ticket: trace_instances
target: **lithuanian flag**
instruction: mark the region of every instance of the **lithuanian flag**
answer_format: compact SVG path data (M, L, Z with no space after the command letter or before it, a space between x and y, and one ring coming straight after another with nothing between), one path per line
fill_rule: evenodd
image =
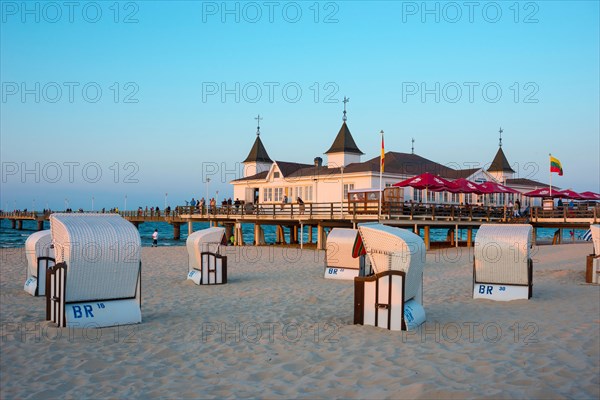
M558 173L559 177L563 175L563 171L562 166L559 160L556 158L552 156L550 156L550 172L554 172Z

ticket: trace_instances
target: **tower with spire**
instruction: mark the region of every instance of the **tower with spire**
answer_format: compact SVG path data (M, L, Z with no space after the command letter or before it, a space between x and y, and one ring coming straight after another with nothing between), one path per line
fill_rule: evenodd
M512 179L515 173L515 172L511 167L502 149L502 133L504 132L501 127L499 130L499 148L490 166L487 170L488 173L494 177L497 181L502 182L506 182L507 179Z
M346 105L349 101L349 98L344 97L343 104L344 102L343 118L342 116L343 123L331 147L325 153L327 156L327 164L328 168L344 167L348 165L348 164L361 162L361 157L364 153L358 148L347 125L347 116Z
M273 162L270 158L260 138L260 122L263 118L259 115L255 118L257 121L257 127L256 138L252 147L246 159L242 162L244 166L244 171L243 176L245 177L255 175L255 174L269 170Z

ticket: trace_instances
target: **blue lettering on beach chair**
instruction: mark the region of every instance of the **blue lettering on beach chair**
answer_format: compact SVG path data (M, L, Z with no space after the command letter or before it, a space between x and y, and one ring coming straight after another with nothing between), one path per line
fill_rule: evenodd
M82 317L82 313L81 308L80 306L73 306L74 319L75 318L77 319Z
M493 286L487 286L487 292L486 294L492 295Z
M90 305L84 305L85 315L86 318L91 317L89 318L94 318L94 316L92 312L92 306Z

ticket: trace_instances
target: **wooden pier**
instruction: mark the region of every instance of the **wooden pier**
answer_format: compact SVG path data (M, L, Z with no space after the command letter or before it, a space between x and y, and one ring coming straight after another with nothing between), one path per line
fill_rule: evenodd
M544 210L539 207L532 208L530 218L514 218L511 211L503 207L483 207L479 206L465 207L450 205L393 203L385 204L381 210L376 206L359 207L355 204L343 204L339 203L279 204L266 204L255 207L250 205L240 206L197 207L179 206L166 214L160 211L120 211L121 215L137 227L143 222L165 222L173 225L173 239L180 240L181 225L187 224L188 234L193 232L193 222L208 222L211 226L220 225L226 228L228 237L234 236L234 243L239 246L244 244L241 227L242 223L254 224L254 237L253 244L264 244L264 225L276 226L276 243L285 243L285 229L289 230L290 243L302 245L304 227L308 228L308 242L316 244L317 249L325 249L326 230L337 227L354 227L361 222L378 221L387 225L408 228L419 234L422 230L427 248L430 249L430 229L448 229L447 241L452 245L458 246L457 231L467 229L467 246L472 246L472 231L484 223L530 223L534 228L534 235L537 228L548 228L557 229L560 242L563 229L588 229L591 224L600 223L600 205L586 208ZM49 213L26 212L1 212L0 218L10 220L12 229L22 229L23 220L37 220L37 229L42 230L44 221L49 219ZM317 233L314 239L313 231L316 227Z

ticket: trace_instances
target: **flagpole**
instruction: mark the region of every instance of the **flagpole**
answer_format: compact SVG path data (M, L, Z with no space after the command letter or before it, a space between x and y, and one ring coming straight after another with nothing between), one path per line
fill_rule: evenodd
M552 197L552 171L551 156L552 156L550 152L549 154L550 168L550 197Z
M379 202L378 213L378 217L379 221L381 219L382 199L383 195L382 188L382 184L383 162L383 156L384 158L383 150L384 152L383 143L383 138L384 132L385 131L381 130L382 147L381 151L380 160L380 164L379 185Z

